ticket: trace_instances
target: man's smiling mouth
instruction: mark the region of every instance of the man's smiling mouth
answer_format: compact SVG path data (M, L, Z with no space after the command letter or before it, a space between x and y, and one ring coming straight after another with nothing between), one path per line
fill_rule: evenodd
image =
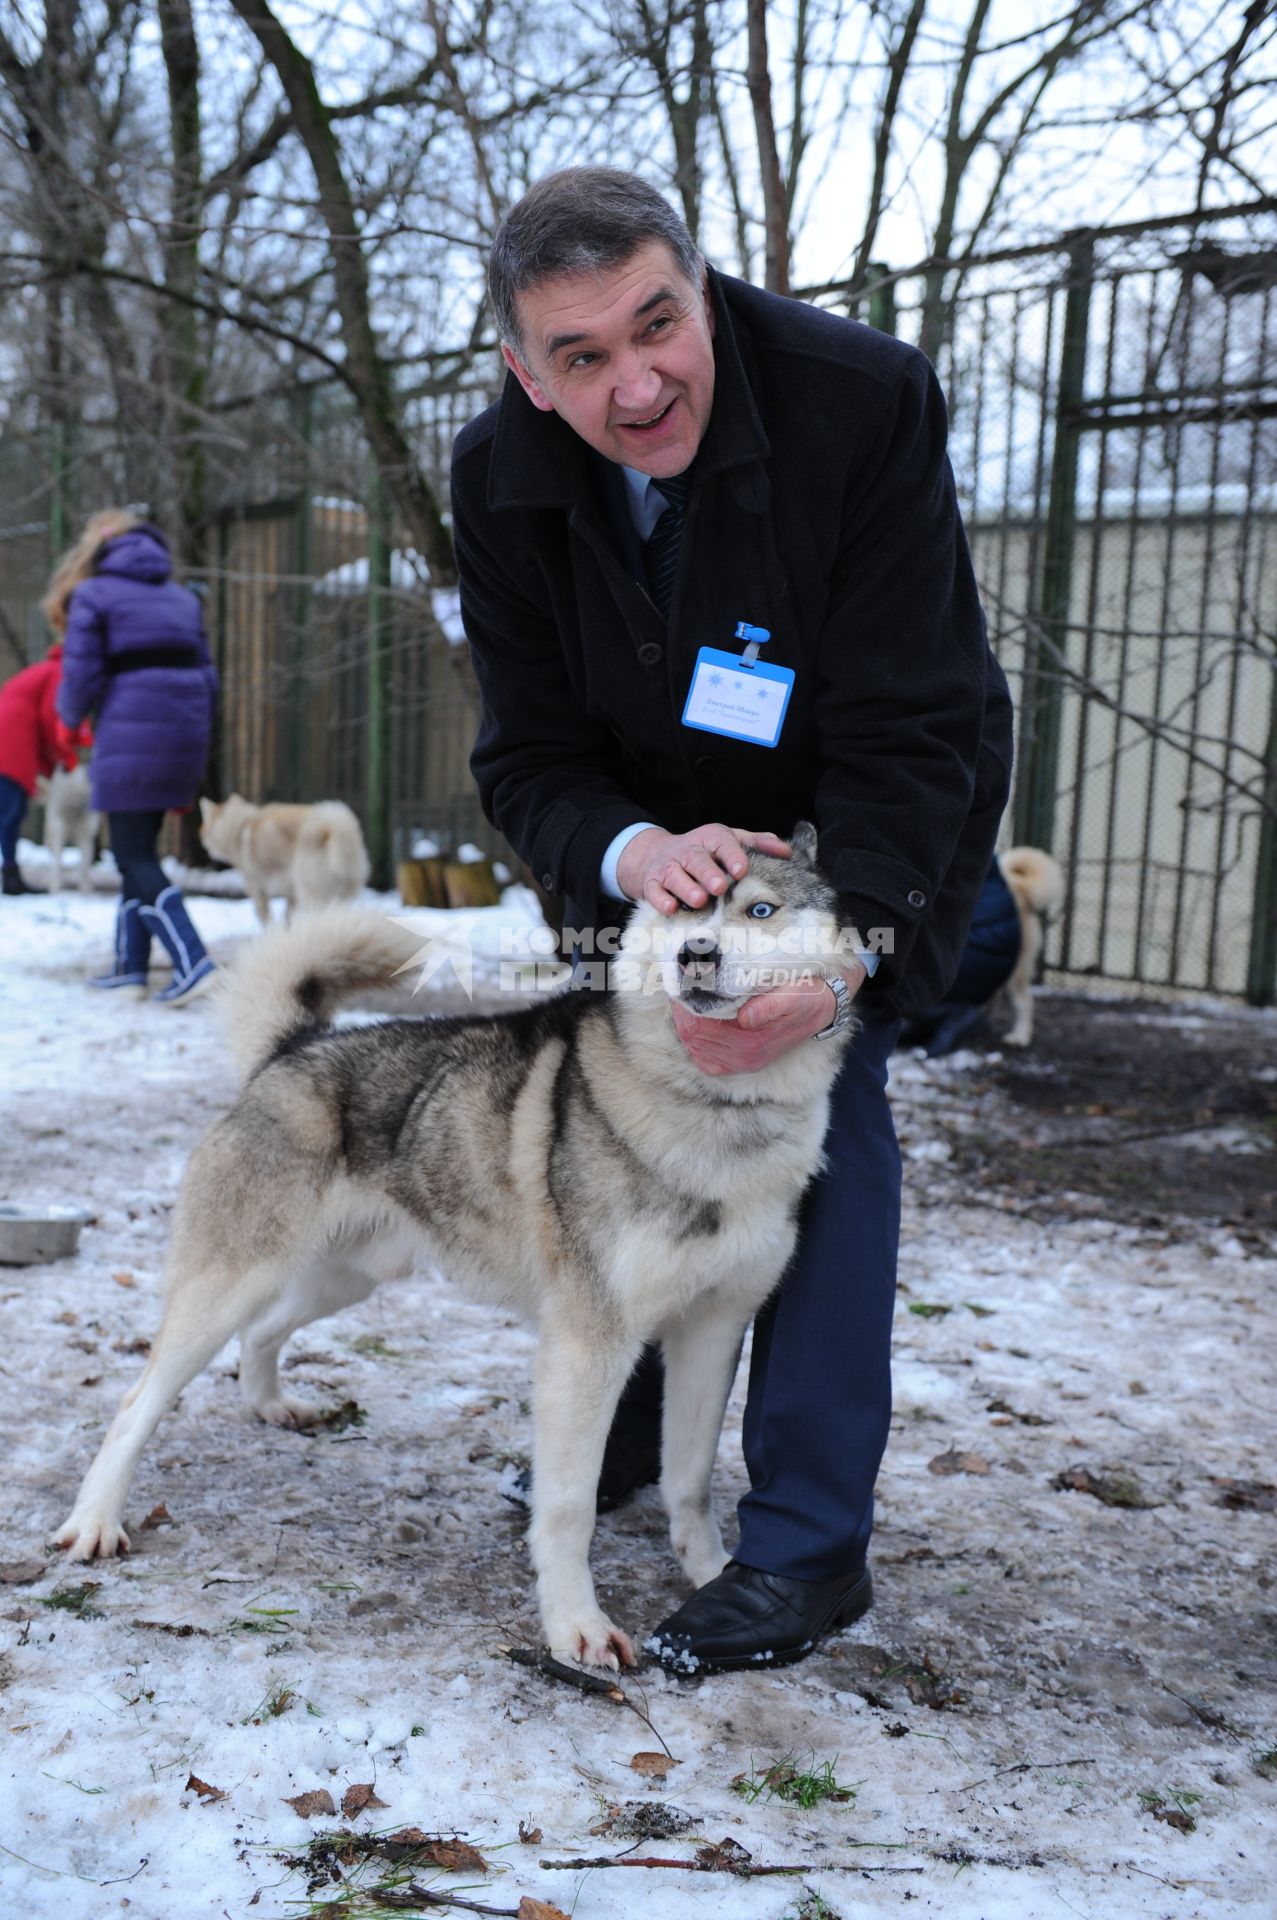
M646 431L659 424L668 414L674 403L672 398L659 412L646 419L620 423L626 430Z

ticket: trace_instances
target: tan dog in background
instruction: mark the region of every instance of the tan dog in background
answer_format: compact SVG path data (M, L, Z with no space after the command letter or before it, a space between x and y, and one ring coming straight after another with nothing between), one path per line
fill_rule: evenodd
M343 802L327 801L309 805L274 803L258 806L233 793L221 804L202 797L200 837L208 852L238 869L263 926L271 923L270 899L282 895L291 908L310 909L350 900L366 886L370 869L359 821Z
M1018 909L1021 932L1020 954L1010 978L999 991L1009 997L1013 1015L1012 1027L1003 1037L1004 1044L1025 1048L1031 1043L1033 1027L1032 983L1043 944L1043 914L1057 907L1064 897L1064 879L1059 865L1049 853L1031 846L1014 846L998 856L1001 871Z

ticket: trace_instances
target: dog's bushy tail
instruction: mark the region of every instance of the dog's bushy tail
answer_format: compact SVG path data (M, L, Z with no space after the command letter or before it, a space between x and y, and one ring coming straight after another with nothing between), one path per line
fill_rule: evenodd
M370 867L358 819L343 802L320 802L311 807L300 832L295 863L300 898L310 897L317 900L355 896L368 882Z
M1063 899L1065 890L1062 870L1054 858L1044 850L1030 846L1015 846L999 855L999 863L1009 886L1022 896L1032 910L1039 913L1055 909Z
M371 990L387 988L422 950L422 937L365 908L329 907L298 916L290 925L273 927L252 943L224 979L220 992L221 1010L228 1027L233 1058L246 1076L293 1034L328 1021L341 1004Z

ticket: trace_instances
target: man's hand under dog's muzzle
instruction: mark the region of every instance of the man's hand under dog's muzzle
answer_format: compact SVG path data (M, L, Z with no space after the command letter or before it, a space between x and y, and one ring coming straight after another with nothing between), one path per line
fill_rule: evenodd
M699 1017L676 1002L671 1003L675 1028L684 1049L701 1072L713 1076L758 1071L830 1025L838 1009L834 994L824 979L812 978L758 995L746 1002L733 1021ZM865 976L865 970L855 964L846 975L853 996Z

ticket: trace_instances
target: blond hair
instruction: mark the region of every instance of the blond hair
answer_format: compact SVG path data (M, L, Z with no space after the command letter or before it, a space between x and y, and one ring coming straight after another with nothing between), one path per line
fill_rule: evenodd
M109 508L96 513L89 518L81 535L62 556L55 567L40 606L50 627L59 634L65 631L69 599L76 588L92 575L100 549L106 543L144 523L139 515L127 508Z

